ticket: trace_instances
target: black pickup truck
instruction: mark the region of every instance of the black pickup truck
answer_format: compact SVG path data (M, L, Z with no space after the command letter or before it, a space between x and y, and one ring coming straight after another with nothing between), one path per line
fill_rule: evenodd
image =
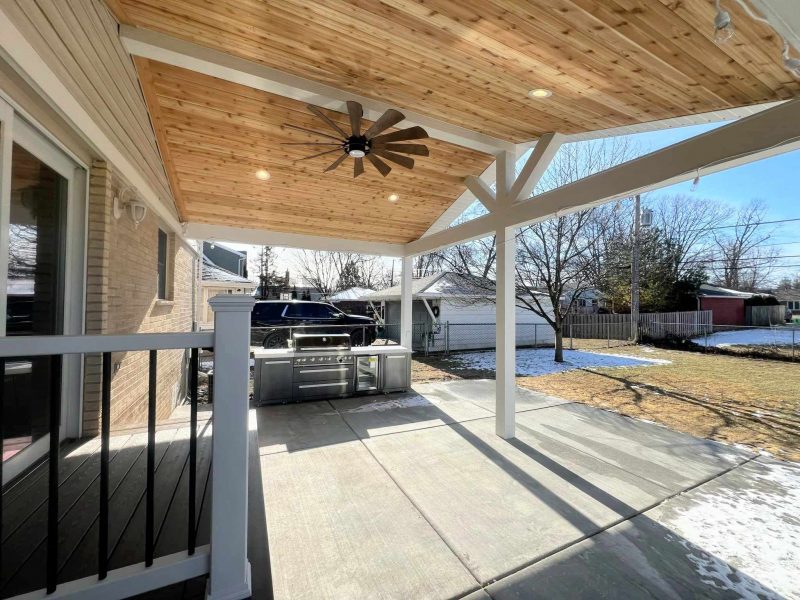
M369 317L346 314L330 304L322 302L290 300L256 301L251 316L251 345L262 345L266 348L286 348L290 334L289 326L305 326L294 331L298 333L348 333L351 337L351 344L355 346L372 344L377 336L376 322Z

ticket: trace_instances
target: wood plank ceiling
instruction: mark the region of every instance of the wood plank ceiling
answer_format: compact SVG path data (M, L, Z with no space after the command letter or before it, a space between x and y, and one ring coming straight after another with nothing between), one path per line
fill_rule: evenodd
M109 5L122 22L171 35L290 73L516 143L532 140L547 132L578 133L795 97L800 86L780 65L780 40L769 27L751 20L734 1L722 2L733 18L738 34L727 46L713 43L714 0L261 0L115 0ZM479 174L490 158L449 144L429 142L431 158L422 158L411 173L397 167L385 181L373 172L353 182L349 168L322 175L327 157L305 163L292 162L302 154L278 143L303 138L280 128L282 122L319 128L319 124L297 102L138 58L138 64L182 215L189 220L240 223L241 218L220 214L220 206L236 206L248 220L276 229L329 235L400 241L415 239L462 193L464 174ZM254 180L252 173L263 166L274 174L267 184ZM526 95L533 88L548 88L554 95L542 101ZM392 191L403 196L400 204L391 206L384 199Z
M392 164L393 170L385 179L366 161L364 174L354 180L352 158L332 172L322 172L338 155L334 154L297 162L302 158L331 148L281 145L285 142L330 141L320 137L284 127L285 123L325 132L327 127L300 102L146 59L135 58L181 216L189 222L217 224L340 238L404 243L420 237L464 189L463 178L486 168L494 157L435 140L422 140L430 149L430 157L417 157L413 171ZM332 111L325 111L342 129L349 129L348 116ZM255 173L262 168L272 175L268 181L257 180ZM388 202L389 194L399 194L399 203Z

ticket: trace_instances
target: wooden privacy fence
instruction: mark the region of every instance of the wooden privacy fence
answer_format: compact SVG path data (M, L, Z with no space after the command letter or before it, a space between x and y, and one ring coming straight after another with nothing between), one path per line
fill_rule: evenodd
M712 332L712 311L687 311L683 312L655 313L641 313L638 324L640 338L661 339L668 336L688 338ZM595 315L569 314L565 321L564 335L578 339L607 339L622 340L633 338L631 314L599 314Z
M746 325L755 326L769 326L781 324L785 323L785 317L786 307L783 305L774 305L770 306L746 306Z

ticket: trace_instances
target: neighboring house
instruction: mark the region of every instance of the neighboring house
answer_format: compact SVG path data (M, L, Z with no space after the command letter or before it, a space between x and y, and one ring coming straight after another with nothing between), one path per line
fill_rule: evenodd
M247 252L235 250L219 243L205 241L203 244L203 256L207 257L214 265L236 275L246 278L248 277L247 264Z
M793 316L800 316L800 290L796 289L784 289L776 291L775 295L779 303L785 306L790 311Z
M328 297L327 301L334 305L345 313L369 316L373 316L374 312L372 308L364 297L376 291L369 288L353 287L336 293Z
M255 283L242 276L215 265L207 256L203 256L202 274L199 297L200 303L197 311L201 328L208 328L213 326L213 312L208 302L213 297L220 294L252 294L257 287Z
M739 326L772 324L783 321L783 317L775 307L778 303L773 294L747 292L714 286L709 284L702 284L697 292L698 310L710 310L712 314L712 322L715 326L720 325Z
M577 314L599 314L605 307L605 302L601 292L595 289L587 289L578 293L573 302L570 312ZM560 305L563 311L567 309L573 297L573 292L571 291L564 294L560 300Z
M412 281L412 321L414 325L414 348L444 349L445 343L450 350L487 349L495 347L496 307L495 303L494 282L487 279L470 277L451 272L442 272ZM517 307L517 346L552 344L554 338L553 331L544 318L523 307ZM368 294L362 298L371 302L383 313L385 321L385 337L395 340L399 339L400 307L400 286L395 286ZM549 300L543 294L541 300L544 306L549 306Z

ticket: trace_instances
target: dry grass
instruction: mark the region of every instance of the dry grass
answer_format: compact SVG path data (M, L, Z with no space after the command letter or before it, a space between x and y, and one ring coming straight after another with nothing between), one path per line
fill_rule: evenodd
M786 362L658 349L642 346L629 346L595 351L669 360L670 364L657 366L584 369L536 377L518 377L520 386L662 424L693 435L765 450L785 459L800 461L800 365ZM439 380L474 377L494 377L494 372L474 372L454 370L451 364L428 358L425 362L415 361L413 373L415 380Z

